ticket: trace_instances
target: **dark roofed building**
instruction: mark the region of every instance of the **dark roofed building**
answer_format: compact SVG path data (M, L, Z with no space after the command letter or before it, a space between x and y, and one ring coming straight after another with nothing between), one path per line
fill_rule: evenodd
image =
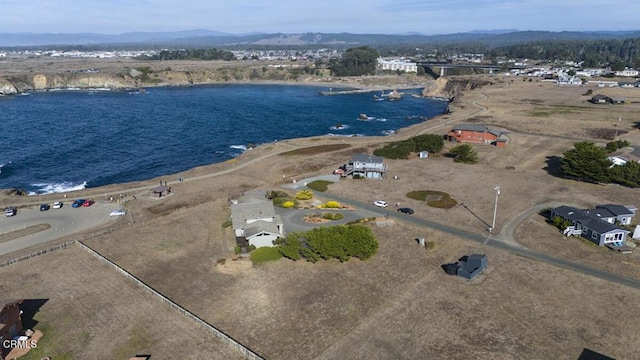
M626 223L630 223L636 209L618 205L599 205L592 209L579 209L568 206L562 206L555 208L550 211L550 220L557 216L569 222L571 224L562 231L566 236L579 235L600 246L609 245L618 246L622 246L630 232L620 227L615 223L622 223L622 219Z
M612 99L610 97L600 94L595 94L590 100L591 103L596 104L610 104L612 103Z
M4 300L0 299L0 360L4 360L6 355L8 354L11 349L3 346L4 340L11 340L22 333L23 329L20 307L19 307L23 300Z

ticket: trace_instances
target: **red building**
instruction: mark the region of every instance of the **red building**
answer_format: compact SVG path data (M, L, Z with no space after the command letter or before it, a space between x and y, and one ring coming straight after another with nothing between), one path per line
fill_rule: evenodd
M489 129L486 125L476 124L463 124L456 126L448 132L447 137L448 141L454 141L464 143L481 143L492 144L501 147L506 146L507 139L503 137L504 133L500 131Z
M14 300L10 301L0 300L0 360L4 360L6 355L8 354L11 349L4 346L6 340L10 340L22 333L23 329L22 325L21 312L19 306L22 302L22 300Z

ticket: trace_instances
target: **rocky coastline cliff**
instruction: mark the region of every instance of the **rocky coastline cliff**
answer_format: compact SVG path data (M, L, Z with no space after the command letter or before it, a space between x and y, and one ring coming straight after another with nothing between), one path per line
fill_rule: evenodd
M452 79L444 77L440 77L426 86L422 92L422 95L426 97L433 98L445 99L449 101L454 101L456 97L467 91L486 85L490 84L489 81L477 79L466 79L462 78L458 79Z

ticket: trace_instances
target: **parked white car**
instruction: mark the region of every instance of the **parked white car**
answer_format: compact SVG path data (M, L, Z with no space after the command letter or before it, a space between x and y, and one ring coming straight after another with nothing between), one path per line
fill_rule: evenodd
M373 204L378 207L385 208L386 208L388 204L387 203L387 202L382 200L378 200L373 203Z
M119 209L120 210L115 210L110 213L110 216L113 217L117 217L121 216L126 215L126 211Z
M55 201L57 202L54 202L52 207L54 208L52 209L58 209L62 208L63 204L63 203L59 201Z

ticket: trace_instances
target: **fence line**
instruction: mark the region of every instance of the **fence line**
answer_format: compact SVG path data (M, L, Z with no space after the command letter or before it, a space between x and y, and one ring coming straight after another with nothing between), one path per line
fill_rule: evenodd
M265 359L255 352L234 339L225 333L171 300L141 280L91 248L80 241L77 241L81 248L85 250L104 263L114 268L123 275L164 302L168 304L183 315L194 320L210 332L245 355L246 358L252 360L263 360Z
M20 262L34 258L47 253L62 249L65 249L76 243L76 240L66 242L41 250L16 258L0 263L0 268L15 264Z

